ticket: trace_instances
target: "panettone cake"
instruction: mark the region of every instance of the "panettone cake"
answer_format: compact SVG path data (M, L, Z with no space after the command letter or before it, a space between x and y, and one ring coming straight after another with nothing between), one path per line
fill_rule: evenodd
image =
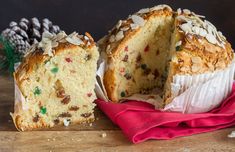
M203 20L203 16L195 14L187 9L178 9L175 13L168 5L159 5L152 8L145 8L130 16L125 20L120 20L114 28L103 38L99 42L100 49L105 55L107 64L103 80L108 97L111 101L118 102L123 99L134 94L139 93L143 94L156 87L161 88L163 91L162 96L165 102L169 104L176 95L172 93L172 83L174 75L196 75L214 71L224 69L230 65L233 59L233 51L230 44L226 40L224 36L207 20Z
M63 31L55 35L44 33L41 42L32 46L30 52L26 56L14 74L16 87L15 94L16 92L15 107L14 112L12 115L16 128L22 131L38 128L53 127L54 125L63 124L66 126L72 123L76 124L78 123L91 122L94 118L93 109L95 105L93 102L96 98L94 91L95 83L95 78L97 66L97 62L99 55L97 47L89 33L83 35L79 35L75 32L67 36Z

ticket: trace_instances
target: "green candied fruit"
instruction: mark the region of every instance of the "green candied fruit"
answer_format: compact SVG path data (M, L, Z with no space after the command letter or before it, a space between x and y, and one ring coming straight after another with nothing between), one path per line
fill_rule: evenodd
M34 95L40 95L41 93L41 91L38 86L34 89Z
M176 46L176 51L180 51L181 50L181 46Z
M57 73L59 69L57 68L59 67L55 67L51 69L51 72L55 74Z
M41 107L40 109L40 113L45 114L46 114L47 110L46 107Z
M141 67L143 70L147 68L147 65L145 64L141 64Z
M126 95L124 91L122 91L120 95L122 96L120 97L125 97L125 95Z

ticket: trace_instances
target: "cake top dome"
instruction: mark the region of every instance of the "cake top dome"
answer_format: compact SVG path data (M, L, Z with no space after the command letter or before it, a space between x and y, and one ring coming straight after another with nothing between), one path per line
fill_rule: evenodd
M145 22L151 17L155 16L156 15L161 15L163 14L167 16L168 15L172 15L173 12L172 11L171 7L167 5L158 5L151 8L145 8L140 10L132 15L128 15L130 16L125 20L119 20L117 24L110 30L108 35L101 39L98 43L102 50L106 50L107 55L110 55L114 53L120 43L123 42L125 43L125 39L128 39L138 31L140 27L144 26Z

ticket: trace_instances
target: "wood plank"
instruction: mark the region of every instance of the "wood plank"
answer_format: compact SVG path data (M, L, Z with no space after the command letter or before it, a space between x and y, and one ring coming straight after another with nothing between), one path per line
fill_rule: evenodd
M175 151L184 152L205 151L210 152L231 151L235 151L235 139L227 138L227 134L232 130L231 128L218 131L188 137L184 137L171 140L153 140L135 145L129 142L120 131L106 131L104 132L108 135L104 138L102 138L101 135L104 131L44 131L24 132L1 131L0 141L0 151L3 152L15 151L20 152L31 152L33 149L35 152L40 151L56 152L73 151L78 151L87 152L91 151L114 152L123 152L127 151L144 152L150 151L167 152Z
M226 138L227 136L234 128L229 128L217 131L186 137L177 138L172 140L152 140L139 144L135 145L128 141L119 128L110 121L100 110L96 109L95 113L98 119L94 122L92 126L88 124L78 125L72 125L68 127L59 126L49 129L44 129L44 131L20 132L16 131L8 112L13 111L14 97L14 90L13 79L6 73L1 73L4 75L0 77L0 152L7 152L11 151L24 152L31 152L32 150L36 152L41 151L55 152L74 151L91 151L124 152L128 152L132 151L139 152L155 151L164 152L179 151L179 152L210 151L216 152L223 151L235 151L235 139ZM101 138L102 132L107 134L106 138Z

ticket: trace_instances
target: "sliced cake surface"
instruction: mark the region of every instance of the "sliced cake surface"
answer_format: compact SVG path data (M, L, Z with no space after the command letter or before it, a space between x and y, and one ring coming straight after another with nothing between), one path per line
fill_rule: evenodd
M41 42L32 48L32 52L27 55L24 60L15 73L15 80L18 90L16 90L17 95L15 103L15 110L12 116L17 128L22 131L37 128L51 127L57 124L62 124L67 125L71 123L78 123L89 122L94 119L93 109L95 105L93 102L96 98L94 91L97 62L99 54L96 46L92 38L88 33L84 36L73 33L67 36L66 34L62 32L54 36L45 33Z
M166 50L168 50L170 43L171 30L173 22L173 14L171 10L168 6L162 5L164 6L159 6L146 10L141 10L135 14L130 16L127 20L119 21L115 28L111 31L109 35L102 40L101 45L101 49L106 50L107 54L107 63L108 67L104 77L104 82L109 98L113 101L117 102L123 98L139 92L146 93L150 89L157 87L161 87L164 85L161 80L165 77L165 67L167 63L166 59L168 55Z
M160 87L163 91L162 96L166 104L167 103L171 102L174 97L171 93L171 86L172 80L175 75L193 75L205 73L223 69L229 66L233 59L233 52L231 46L226 40L224 36L209 21L203 20L203 16L194 13L186 9L179 9L175 13L168 5L160 5L152 8L148 8L142 9L125 20L120 20L117 25L113 28L107 36L100 40L100 50L106 53L107 67L104 77L104 83L109 99L115 102L119 101L126 97L139 93L143 94L156 87Z

